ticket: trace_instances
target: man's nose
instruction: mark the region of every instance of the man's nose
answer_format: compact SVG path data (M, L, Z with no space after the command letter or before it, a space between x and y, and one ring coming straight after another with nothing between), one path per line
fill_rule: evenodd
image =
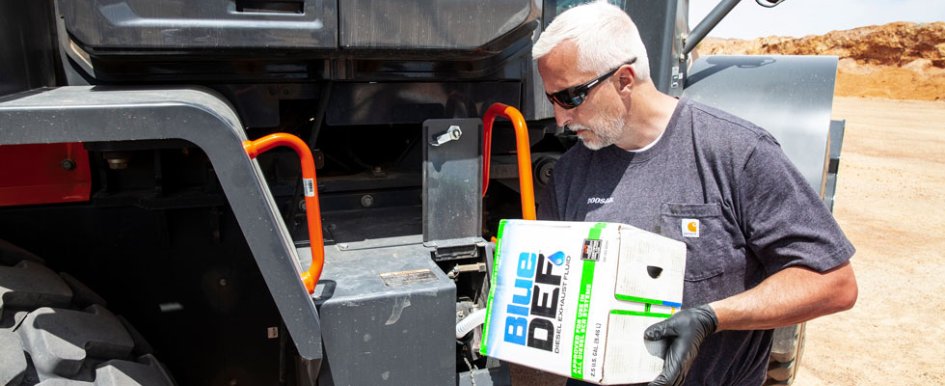
M564 127L571 123L572 117L572 110L562 108L562 107L555 103L552 103L554 110L554 114L556 121L557 127Z

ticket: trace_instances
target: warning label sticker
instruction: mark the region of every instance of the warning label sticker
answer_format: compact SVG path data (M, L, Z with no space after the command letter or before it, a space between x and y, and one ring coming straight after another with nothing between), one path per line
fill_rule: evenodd
M303 183L304 195L307 197L314 197L315 195L315 188L313 179L307 178L303 178Z
M602 240L585 239L581 258L584 260L599 261L601 257L603 242Z
M404 271L383 273L379 275L387 287L399 287L413 284L436 281L436 277L430 269L420 269L416 270Z

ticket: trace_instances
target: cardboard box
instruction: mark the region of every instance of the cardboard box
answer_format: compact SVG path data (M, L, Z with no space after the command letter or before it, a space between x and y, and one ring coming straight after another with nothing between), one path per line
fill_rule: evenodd
M483 340L480 351L484 355L553 373L598 384L615 384L649 382L661 372L664 347L657 343L643 340L644 329L670 316L681 307L686 251L684 243L623 224L601 223L503 220L500 224Z

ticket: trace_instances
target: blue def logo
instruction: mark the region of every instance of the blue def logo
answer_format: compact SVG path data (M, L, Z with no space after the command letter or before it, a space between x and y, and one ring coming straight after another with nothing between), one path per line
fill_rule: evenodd
M507 314L504 333L504 341L549 351L553 349L555 330L554 321L557 314L561 280L561 275L554 272L565 262L566 255L560 251L547 256L540 253L522 252L519 256L516 268L516 276L511 303L507 304Z
M551 263L555 265L560 266L564 263L565 259L565 255L563 252L559 251L560 252L556 252L548 257L548 259Z

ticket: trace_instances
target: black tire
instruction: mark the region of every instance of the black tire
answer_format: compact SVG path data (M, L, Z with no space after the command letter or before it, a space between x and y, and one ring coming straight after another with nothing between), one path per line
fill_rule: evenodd
M105 303L99 296L70 276L56 273L44 265L43 260L0 239L0 385L176 385L164 367L151 353L150 347L124 319L114 315L104 307Z
M776 329L774 333L774 341L769 360L769 365L767 375L766 386L782 385L786 386L792 384L799 368L804 349L806 326L806 322L801 324L783 328Z

